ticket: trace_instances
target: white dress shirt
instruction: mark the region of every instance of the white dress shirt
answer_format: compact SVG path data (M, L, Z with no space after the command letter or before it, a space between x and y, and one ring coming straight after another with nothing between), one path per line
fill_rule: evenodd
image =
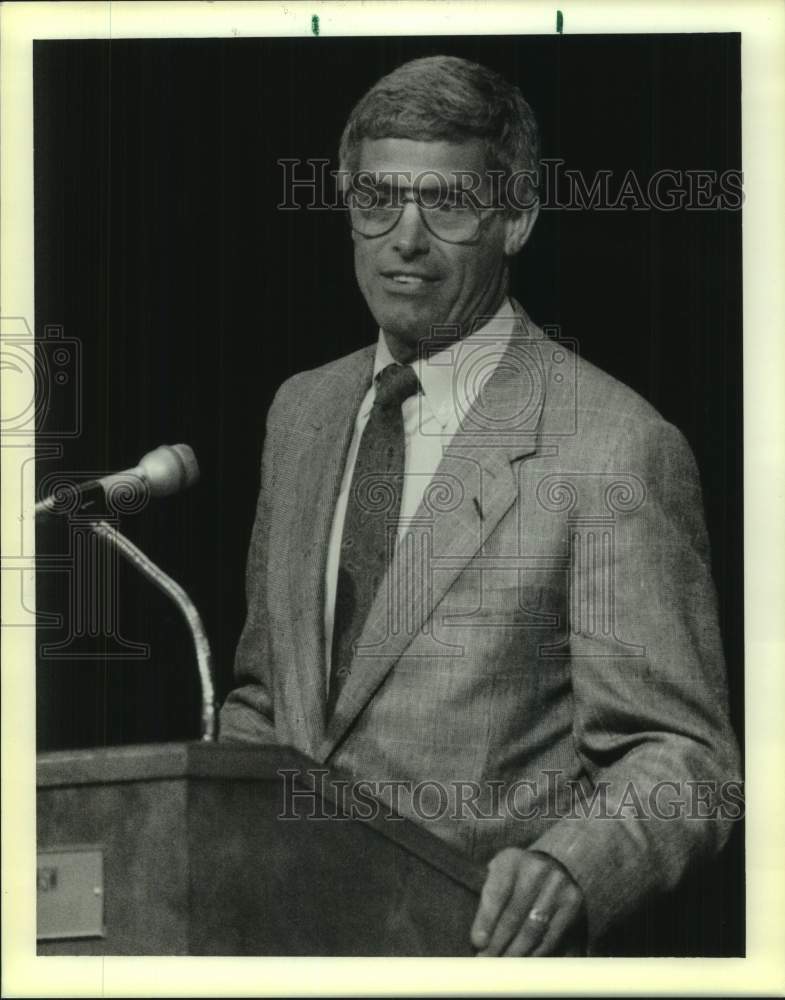
M402 405L405 444L404 479L398 528L399 535L414 516L437 470L445 448L453 438L464 415L473 404L509 342L516 318L511 303L506 298L500 309L488 323L465 339L428 357L410 363L418 376L423 392L406 399ZM333 519L326 563L324 625L327 679L329 684L336 593L342 538L348 498L361 437L374 404L376 375L395 360L380 329L374 365L374 380L359 409L346 461Z

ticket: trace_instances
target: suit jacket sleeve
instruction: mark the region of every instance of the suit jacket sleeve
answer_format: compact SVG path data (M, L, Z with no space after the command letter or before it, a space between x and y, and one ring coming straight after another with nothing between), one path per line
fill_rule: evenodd
M723 782L739 778L738 748L728 719L725 672L699 480L692 453L680 432L665 422L648 421L636 429L625 427L606 471L635 473L645 484L645 501L616 517L616 535L612 558L614 588L609 598L618 638L643 647L643 656L613 657L600 635L573 621L570 639L576 749L597 789L604 784L609 818L580 815L561 819L529 847L549 854L567 868L584 892L590 942L656 891L672 889L695 860L718 852L729 835L730 820L715 808ZM597 570L573 554L571 586L583 594L587 586L601 587Z
M221 741L265 743L275 743L275 736L269 622L267 617L266 574L270 520L270 505L276 461L276 440L275 423L276 397L268 412L267 427L262 459L260 488L246 567L246 596L248 613L235 656L234 673L237 686L226 699L220 714L220 737Z

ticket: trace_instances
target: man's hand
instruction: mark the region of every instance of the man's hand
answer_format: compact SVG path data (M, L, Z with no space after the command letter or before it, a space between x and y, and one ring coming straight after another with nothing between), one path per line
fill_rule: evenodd
M480 956L541 956L557 954L577 954L576 943L584 916L582 891L563 867L546 854L510 847L501 851L491 860L471 934L472 943Z

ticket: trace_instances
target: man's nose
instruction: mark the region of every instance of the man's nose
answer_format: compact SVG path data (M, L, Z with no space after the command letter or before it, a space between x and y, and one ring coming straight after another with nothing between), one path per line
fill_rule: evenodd
M418 206L412 200L404 205L401 217L393 231L394 247L403 257L424 253L429 249L429 234L422 219Z

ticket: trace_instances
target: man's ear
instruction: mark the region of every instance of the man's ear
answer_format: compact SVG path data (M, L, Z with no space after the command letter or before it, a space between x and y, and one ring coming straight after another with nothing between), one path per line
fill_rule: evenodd
M509 215L505 220L505 234L504 251L507 256L513 256L519 252L527 241L532 231L539 212L539 200L531 208Z

